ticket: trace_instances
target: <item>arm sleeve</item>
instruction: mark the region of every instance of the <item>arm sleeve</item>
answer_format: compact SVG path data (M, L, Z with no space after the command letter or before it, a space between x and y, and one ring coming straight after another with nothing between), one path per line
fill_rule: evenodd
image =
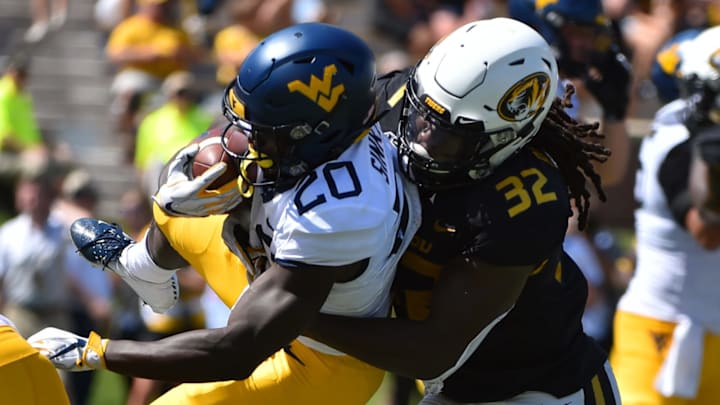
M686 228L685 218L691 207L691 200L688 188L688 183L690 160L690 149L689 142L683 142L674 147L667 155L665 159L662 163L658 172L658 180L668 203L669 208L676 222L682 227Z
M402 102L404 94L405 84L410 74L410 69L392 72L380 77L375 84L375 89L377 93L377 104L382 115L380 122L383 132L396 132L402 109Z

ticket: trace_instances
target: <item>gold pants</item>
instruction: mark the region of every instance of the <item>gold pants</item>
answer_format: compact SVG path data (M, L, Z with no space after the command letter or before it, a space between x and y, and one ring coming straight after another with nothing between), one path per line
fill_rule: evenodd
M671 344L675 324L641 316L618 310L614 322L614 344L610 359L617 381L623 404L628 405L715 405L720 404L720 336L706 333L704 341L704 357L698 394L696 398L690 399L663 396L654 389L654 382L665 359Z
M1 397L0 402L15 405L69 405L69 400L61 380L53 365L26 342L15 330L8 326L0 326L0 393Z

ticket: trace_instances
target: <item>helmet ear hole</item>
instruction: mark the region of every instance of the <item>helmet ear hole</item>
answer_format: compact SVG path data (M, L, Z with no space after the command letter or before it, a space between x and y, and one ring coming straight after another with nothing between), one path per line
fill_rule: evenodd
M341 60L343 59L339 60L339 61L347 71L348 71L350 75L353 75L354 73L354 69L355 69L354 65L350 62L346 60Z

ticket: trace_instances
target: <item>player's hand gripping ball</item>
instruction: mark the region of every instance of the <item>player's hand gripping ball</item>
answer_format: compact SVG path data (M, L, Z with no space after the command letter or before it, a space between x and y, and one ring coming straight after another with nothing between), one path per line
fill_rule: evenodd
M226 152L221 143L221 136L223 132L223 128L214 128L206 132L194 141L199 144L199 150L193 159L192 170L192 174L193 178L200 176L204 173L211 167L220 162L225 162L227 167L224 173L209 185L208 189L218 189L231 182L235 182L240 173L238 164L232 156ZM247 138L241 133L230 128L226 137L228 148L236 154L241 155L247 151L248 145Z
M160 208L169 215L175 216L198 217L227 213L243 200L243 196L240 192L238 181L239 172L237 162L222 148L221 139L222 129L215 129L207 132L176 154L168 165L167 178L153 198ZM228 139L228 146L235 148L234 152L240 155L244 153L243 148L247 149L247 138L240 132L233 132Z

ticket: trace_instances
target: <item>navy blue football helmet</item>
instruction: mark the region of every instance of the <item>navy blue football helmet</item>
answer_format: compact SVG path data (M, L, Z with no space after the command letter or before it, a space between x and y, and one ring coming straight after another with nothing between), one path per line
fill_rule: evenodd
M587 25L604 24L605 20L601 0L535 0L535 11L539 15L552 26L558 27L566 23L573 23L581 25Z
M508 5L509 14L512 18L522 21L536 29L555 50L560 70L567 76L576 77L584 73L587 61L580 61L575 59L567 37L573 35L562 32L569 26L585 27L591 29L593 33L592 54L599 54L606 53L615 40L610 23L604 15L601 0L509 0Z
M655 85L660 101L667 103L680 97L681 95L682 80L678 77L678 70L682 61L682 56L679 49L680 45L697 37L703 30L693 28L678 33L662 45L656 55L651 67L650 76L653 84ZM682 95L687 96L687 93Z
M246 167L250 159L263 168L264 181L252 182L256 185L274 184L279 190L290 187L301 177L319 165L336 158L375 123L375 94L373 89L375 78L374 56L368 46L354 34L335 26L319 23L307 23L289 27L267 37L249 54L241 66L237 77L227 86L223 100L223 112L231 124L241 129L249 139L250 150L246 153L236 154L225 146L227 151L242 161L241 168Z

